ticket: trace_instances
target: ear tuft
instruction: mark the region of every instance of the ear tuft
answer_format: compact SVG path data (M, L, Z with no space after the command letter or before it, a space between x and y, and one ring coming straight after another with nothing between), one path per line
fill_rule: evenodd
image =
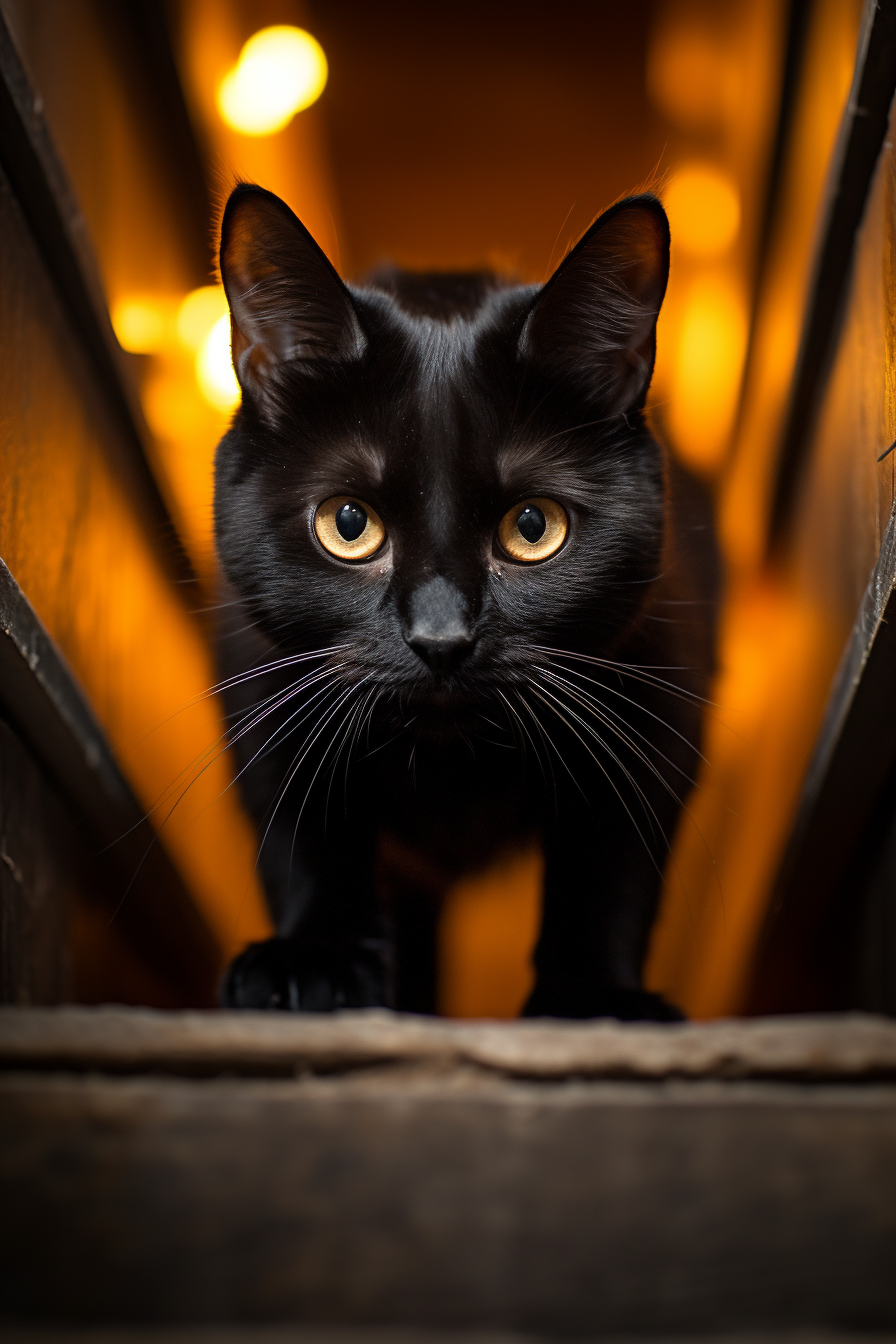
M265 403L271 399L284 366L299 364L319 373L327 363L357 357L364 349L363 334L348 290L309 232L280 198L252 184L239 184L229 196L222 219L220 257L221 274L231 311L233 364L242 389Z
M624 199L603 214L590 228L539 293L521 334L520 354L574 381L606 405L612 414L623 414L643 406L655 361L656 323L666 288L669 266L669 227L663 207L655 196L647 194Z

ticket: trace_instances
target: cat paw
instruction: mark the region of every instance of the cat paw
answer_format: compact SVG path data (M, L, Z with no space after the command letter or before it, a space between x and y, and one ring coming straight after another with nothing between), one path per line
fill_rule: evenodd
M220 1001L225 1008L321 1012L389 1006L389 959L387 945L376 940L347 941L297 937L288 939L276 938L250 945L228 967L221 986Z
M522 1017L548 1017L574 1019L613 1018L623 1021L677 1022L685 1020L683 1012L660 995L641 989L636 989L559 982L551 984L536 985L523 1009Z

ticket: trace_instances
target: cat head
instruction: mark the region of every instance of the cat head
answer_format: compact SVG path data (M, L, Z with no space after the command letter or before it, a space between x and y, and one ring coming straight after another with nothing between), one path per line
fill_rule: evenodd
M366 287L347 286L286 204L260 188L241 184L230 196L222 221L220 268L232 315L232 353L243 402L219 448L216 467L216 532L223 569L270 640L289 653L343 645L349 674L367 678L427 710L486 699L515 681L524 682L537 645L608 654L630 626L660 565L664 512L662 454L644 424L643 407L654 364L656 323L668 276L669 232L662 206L652 194L623 199L598 219L543 286L509 286L488 275L432 276L384 273Z

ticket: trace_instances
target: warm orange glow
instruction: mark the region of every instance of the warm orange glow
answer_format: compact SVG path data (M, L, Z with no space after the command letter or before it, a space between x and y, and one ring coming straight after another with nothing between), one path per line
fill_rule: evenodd
M787 579L760 579L729 597L720 638L720 674L712 697L718 707L707 716L705 750L707 763L676 839L660 916L653 933L645 976L650 987L664 993L696 1019L741 1013L754 950L764 917L769 890L791 826L805 770L842 642L821 610L796 594Z
M135 297L118 300L112 305L111 318L116 337L122 349L132 353L154 353L164 346L166 338L166 316L156 297Z
M216 285L207 285L194 290L183 299L178 310L176 321L176 328L178 339L185 348L194 351L199 348L217 322L227 311L227 302L223 287Z
M232 367L230 317L226 312L214 325L197 352L195 367L196 377L203 396L210 405L223 412L231 411L239 403L241 392Z
M231 128L244 135L265 136L282 130L297 113L314 103L325 87L328 73L327 61L320 44L306 30L286 25L278 25L258 31L243 46L238 62L225 76L218 87L217 104L220 115Z
M725 272L710 272L693 282L684 304L672 382L668 421L679 455L694 469L705 473L716 469L728 441L736 409L747 336L746 307L741 289L734 277Z
M684 167L677 173L664 194L664 203L669 217L673 246L700 257L718 256L728 250L737 238L741 222L740 195L736 183L730 174L710 164L694 163Z
M539 931L544 864L540 851L533 850L507 858L486 872L462 880L447 895L440 926L439 951L440 1014L461 1018L487 1017L505 1019L517 1016L533 985L532 954Z
M649 48L647 67L647 89L654 103L673 121L690 128L706 128L726 118L737 106L741 83L737 64L712 34L698 28L683 26L662 31L655 36Z

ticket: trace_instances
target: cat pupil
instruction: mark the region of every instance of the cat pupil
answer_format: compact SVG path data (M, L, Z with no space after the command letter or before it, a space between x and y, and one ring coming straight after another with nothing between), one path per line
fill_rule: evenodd
M356 503L348 502L337 511L335 519L337 529L341 537L346 541L350 542L359 538L367 526L368 518L365 510Z
M532 544L537 543L543 536L546 529L546 521L544 513L535 505L527 505L521 512L517 521L518 529L526 541Z

